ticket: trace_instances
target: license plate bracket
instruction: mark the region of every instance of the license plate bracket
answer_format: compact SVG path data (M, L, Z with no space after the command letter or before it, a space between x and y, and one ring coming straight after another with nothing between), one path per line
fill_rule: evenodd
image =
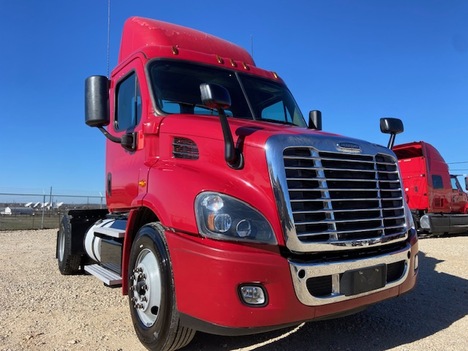
M340 292L346 296L351 296L378 289L383 287L386 285L387 265L381 263L380 265L347 271L342 274L340 278Z

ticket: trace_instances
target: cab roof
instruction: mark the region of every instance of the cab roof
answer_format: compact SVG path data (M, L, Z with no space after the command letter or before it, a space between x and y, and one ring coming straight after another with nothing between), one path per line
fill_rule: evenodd
M243 62L252 66L255 66L253 59L246 50L230 42L212 35L196 30L182 26L161 21L140 17L131 17L125 22L122 37L119 58L119 63L123 62L131 55L138 51L142 51L146 48L153 47L170 47L175 49L173 50L183 49L226 58Z
M438 150L432 145L426 142L422 141L415 141L417 142L412 142L404 144L396 145L394 146L393 150L397 156L398 159L404 159L418 157L424 157L440 162L445 163L444 159L440 154Z

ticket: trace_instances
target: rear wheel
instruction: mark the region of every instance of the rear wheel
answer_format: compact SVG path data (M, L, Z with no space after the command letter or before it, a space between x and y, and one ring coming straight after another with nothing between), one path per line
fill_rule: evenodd
M173 351L185 346L193 339L195 331L180 325L179 316L176 306L173 274L163 228L160 223L152 223L144 226L139 230L131 249L128 275L129 279L129 288L128 292L131 315L136 333L142 344L150 350L167 351Z
M62 217L57 235L57 243L56 256L58 260L58 266L61 274L66 275L72 275L80 273L80 267L82 258L80 254L72 254L72 239L71 226L68 215Z

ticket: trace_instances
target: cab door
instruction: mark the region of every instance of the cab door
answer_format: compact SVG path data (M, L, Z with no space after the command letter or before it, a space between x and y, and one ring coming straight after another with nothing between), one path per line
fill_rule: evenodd
M454 213L463 213L467 204L466 201L466 195L463 191L461 186L456 176L452 175L451 176L452 198L451 208L451 212Z
M431 183L429 188L430 200L430 205L429 212L438 213L450 213L451 209L450 207L452 191L450 186L448 177L443 174L431 174Z
M114 73L111 82L111 89L114 93L110 97L111 121L109 128L112 134L122 139L121 144L107 141L106 176L106 193L108 206L112 210L122 210L137 207L138 199L143 196L146 190L146 167L144 167L144 154L142 136L143 113L149 100L143 96L147 95L146 82L142 62L138 57L134 60L126 64L124 68Z

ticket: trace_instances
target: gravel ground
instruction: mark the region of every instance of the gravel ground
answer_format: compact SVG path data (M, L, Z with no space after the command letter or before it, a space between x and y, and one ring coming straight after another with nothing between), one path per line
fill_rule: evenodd
M199 333L184 351L235 350L239 351L322 350L468 350L468 344L468 279L468 235L455 237L426 239L420 240L420 273L417 288L404 296L375 305L356 315L334 320L308 323L295 328L246 337L222 337ZM102 283L90 276L60 276L55 258L56 230L0 232L1 249L0 266L0 350L144 350L134 334L130 318L126 297L121 295L121 290L104 287Z

